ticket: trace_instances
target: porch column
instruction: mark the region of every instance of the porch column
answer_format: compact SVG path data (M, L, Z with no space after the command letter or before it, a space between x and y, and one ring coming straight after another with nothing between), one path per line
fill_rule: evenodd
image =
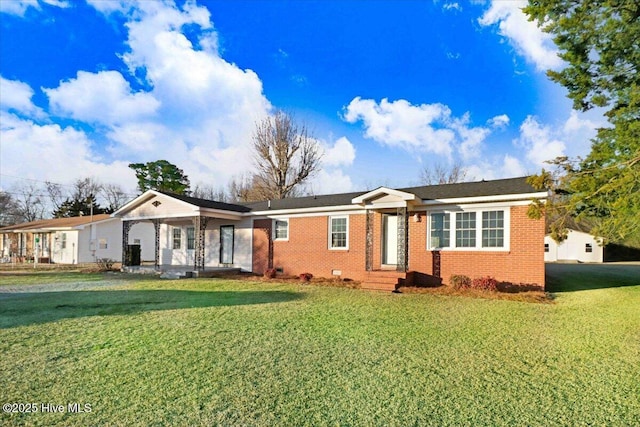
M122 220L122 254L121 263L123 267L127 266L127 252L129 237L129 233L130 229L133 224L133 221L126 221Z
M159 219L152 220L154 226L155 256L154 263L154 267L157 271L160 266L160 228L161 220Z
M408 268L408 213L406 207L397 208L397 216L398 220L397 229L397 248L398 246L397 255L397 266L396 270L399 272L406 272Z
M373 235L374 213L372 210L368 209L366 211L366 227L365 266L365 271L372 271L373 267Z
M197 234L195 237L195 245L194 268L196 270L203 271L205 268L205 232L209 218L201 216L193 217L193 222L195 230Z

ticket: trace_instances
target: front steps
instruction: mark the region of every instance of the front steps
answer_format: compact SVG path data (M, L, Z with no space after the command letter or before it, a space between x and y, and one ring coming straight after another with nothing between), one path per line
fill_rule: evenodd
M374 270L366 273L365 281L361 282L361 289L371 290L386 291L391 292L396 290L406 279L406 273L393 270Z

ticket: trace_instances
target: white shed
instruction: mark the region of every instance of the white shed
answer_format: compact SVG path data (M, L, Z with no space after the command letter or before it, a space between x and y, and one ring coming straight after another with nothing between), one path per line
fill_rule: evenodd
M582 231L573 230L569 230L567 239L560 243L558 243L549 236L551 235L546 235L544 239L544 262L566 261L589 262L596 262L600 263L604 261L604 248L602 245L602 240Z

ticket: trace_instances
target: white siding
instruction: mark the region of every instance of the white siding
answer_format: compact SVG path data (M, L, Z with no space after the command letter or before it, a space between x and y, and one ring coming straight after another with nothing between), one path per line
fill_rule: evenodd
M67 264L76 264L78 261L77 255L78 239L78 230L67 230L65 231L58 231L54 233L54 241L52 251L52 260L54 263Z
M549 250L545 254L544 258L546 262L561 261L596 262L603 262L603 256L604 248L599 243L597 239L587 233L574 230L570 230L567 239L559 244L554 241L549 235L545 236L544 243L548 246ZM587 245L591 245L591 252L587 252Z
M166 196L156 196L147 201L124 215L122 219L147 218L164 218L189 215L193 213L193 207L188 204ZM153 206L155 202L158 206Z
M155 262L155 236L153 223L149 222L141 222L132 225L129 231L128 244L135 244L139 242L141 249L141 261ZM122 241L122 235L118 238ZM121 255L117 257L120 259Z

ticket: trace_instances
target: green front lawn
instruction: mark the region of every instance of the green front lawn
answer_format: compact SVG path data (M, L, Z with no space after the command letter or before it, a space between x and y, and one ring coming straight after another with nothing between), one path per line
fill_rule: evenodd
M638 285L559 293L552 305L426 294L396 294L295 284L261 283L209 279L166 281L145 277L119 280L117 275L106 276L109 286L88 288L85 274L67 275L65 280L82 282L85 288L70 290L49 279L51 289L20 290L22 277L8 274L0 276L0 403L21 402L92 405L90 414L0 414L0 425L505 425L635 425L640 419L640 281Z

